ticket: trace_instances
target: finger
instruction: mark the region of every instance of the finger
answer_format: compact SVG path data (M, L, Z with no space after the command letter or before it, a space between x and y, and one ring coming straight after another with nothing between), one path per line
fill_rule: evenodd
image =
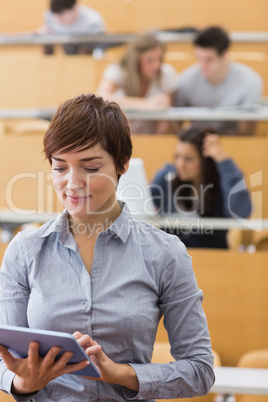
M77 340L81 337L83 336L83 334L77 331L73 333L74 338Z
M213 137L209 136L207 136L203 141L203 145L207 145L213 143L214 141Z
M99 356L103 353L102 348L100 345L96 344L96 345L89 347L86 349L86 352L88 356L94 355Z
M205 143L204 145L203 143L202 150L203 155L207 153L209 151L210 147L208 143Z
M55 372L60 371L66 368L67 365L71 358L72 358L73 354L71 351L67 351L63 353L58 360L54 361L53 366L53 368Z
M7 348L1 345L0 346L0 354L6 365L8 369L12 371L13 366L14 368L15 362L16 360L8 350Z
M39 343L37 342L31 342L29 346L28 353L28 357L29 365L33 367L36 367L38 364L40 359L39 352Z
M89 365L91 363L87 360L84 360L78 363L75 363L67 364L63 369L59 370L59 375L68 374L76 371L81 370ZM94 379L96 379L95 377Z
M82 337L77 340L77 341L83 348L87 348L91 346L96 345L97 343L96 341L92 341L94 340L88 335L83 335Z
M42 366L46 369L50 368L55 362L55 360L58 354L60 353L61 349L61 348L57 346L52 346L54 347L50 348L46 355L45 355L43 359Z
M210 133L206 135L205 140L207 138L211 139L219 137L218 136L218 135L214 133Z

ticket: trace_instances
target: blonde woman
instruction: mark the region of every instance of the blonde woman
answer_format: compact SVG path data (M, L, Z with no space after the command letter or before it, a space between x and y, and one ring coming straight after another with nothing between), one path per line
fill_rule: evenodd
M115 101L125 108L147 110L156 110L168 108L172 105L172 100L173 94L176 89L176 70L170 65L163 62L165 47L152 33L146 33L139 36L129 44L124 55L118 63L111 64L104 72L103 77L97 90L98 94L107 99ZM132 133L149 133L161 134L169 131L169 126L168 122L158 121L131 121L130 126Z

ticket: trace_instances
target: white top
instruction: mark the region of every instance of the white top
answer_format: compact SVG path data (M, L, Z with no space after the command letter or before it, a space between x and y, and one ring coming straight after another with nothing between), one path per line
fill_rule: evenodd
M176 93L175 106L181 106L208 107L241 106L247 105L251 105L259 103L262 95L263 83L259 74L249 67L243 64L235 62L230 62L230 66L229 71L225 78L217 85L212 85L202 74L198 64L192 66L183 71L178 78L178 89ZM235 122L215 125L215 121L212 125L223 132L236 128ZM210 122L205 123L209 124Z
M165 63L161 65L161 75L160 80L156 79L152 81L145 95L146 98L161 93L171 93L176 90L177 82L177 74L175 69L170 65ZM104 78L116 84L119 88L116 94L119 95L125 96L124 86L125 84L125 73L123 68L118 64L110 64L104 72Z
M59 23L55 17L55 15L49 10L45 12L44 17L46 26L52 33L57 34L97 34L101 33L105 31L105 24L103 19L101 15L95 10L85 5L80 4L76 7L78 7L78 16L74 23L70 25L64 25Z
M165 93L170 94L175 92L177 85L177 73L175 69L170 64L163 63L161 66L161 72L160 79L152 80L144 97L148 98L157 94ZM106 69L103 75L104 79L108 80L112 82L118 86L118 88L115 92L115 96L127 96L124 89L125 83L125 72L123 68L118 64L110 64ZM130 128L132 133L154 133L154 125L152 121L130 121Z

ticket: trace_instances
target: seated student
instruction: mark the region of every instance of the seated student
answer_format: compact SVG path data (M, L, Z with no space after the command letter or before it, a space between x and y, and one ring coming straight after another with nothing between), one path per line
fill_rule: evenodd
M194 40L195 54L197 59L197 63L180 73L179 77L178 86L174 103L178 106L211 107L237 106L254 105L259 103L261 98L263 86L262 80L259 74L244 64L230 61L228 57L228 52L230 44L230 40L227 33L221 27L210 27L199 33ZM223 121L221 122L209 122L209 126L214 127L219 134L232 135L250 135L254 134L255 122L248 122Z
M97 90L98 94L107 99L116 101L123 107L128 108L152 110L167 108L171 106L172 102L172 96L175 90L176 86L177 75L175 69L170 65L163 62L165 47L154 35L150 33L140 35L129 44L125 53L118 63L110 65L104 72L103 77ZM162 134L170 131L169 122L158 121L130 121L131 133L151 133Z
M65 209L57 219L47 222L40 229L20 232L10 243L5 254L0 272L0 287L2 291L0 302L0 324L53 330L73 333L79 343L93 360L101 375L98 379L71 374L86 366L86 361L67 366L71 355L67 351L57 361L58 347L52 347L43 359L39 355L38 343L34 342L30 344L28 357L21 359L14 358L5 347L0 346L0 389L12 395L18 401L53 402L104 401L117 402L129 400L149 400L198 396L208 392L214 381L213 358L206 318L202 306L202 291L198 289L189 255L179 239L143 222L133 219L127 205L117 200L116 193L117 182L127 170L132 151L131 135L126 117L117 104L89 94L78 96L63 103L56 111L44 139L44 152L52 167L54 188ZM174 362L159 364L151 363L156 331L162 315L171 345Z
M233 161L226 153L221 145L219 136L209 129L193 126L188 129L182 130L179 134L174 157L174 164L168 164L158 172L152 182L151 189L154 202L160 213L177 213L186 216L196 215L204 217L233 217L237 216L245 218L251 214L251 202L249 192L243 186L243 176ZM177 234L187 247L227 248L226 230L199 229L190 230L171 230L171 232ZM237 189L237 183L241 183L241 187Z
M44 17L44 25L37 31L40 33L65 34L99 34L105 32L105 24L101 15L95 10L83 4L77 4L77 0L50 0L50 9L45 12ZM62 46L66 54L75 54L92 53L94 46L91 44L82 43L84 44L67 44ZM53 46L47 45L45 48L47 53L53 53Z

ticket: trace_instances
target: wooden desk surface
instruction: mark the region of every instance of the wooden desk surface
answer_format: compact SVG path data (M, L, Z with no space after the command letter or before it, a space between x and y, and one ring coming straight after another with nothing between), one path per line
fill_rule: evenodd
M264 395L268 395L268 369L237 368L235 367L215 367L215 375L216 379L215 383L210 392L216 392L226 394L243 394Z

